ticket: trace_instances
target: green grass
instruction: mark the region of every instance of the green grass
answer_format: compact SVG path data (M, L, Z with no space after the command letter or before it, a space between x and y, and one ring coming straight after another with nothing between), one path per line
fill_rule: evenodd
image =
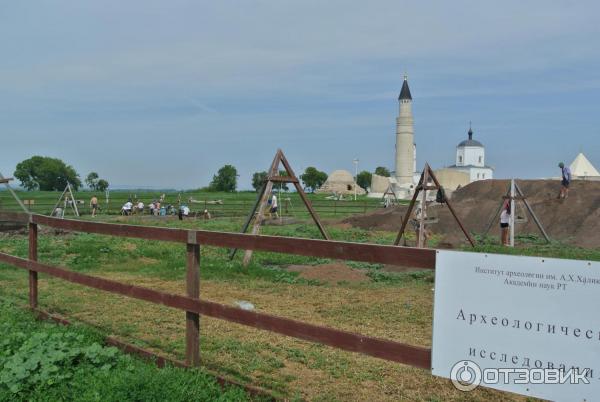
M203 211L206 207L214 217L228 216L245 217L253 207L257 196L257 192L245 191L232 193L199 191L190 191L174 192L165 192L166 197L163 205L178 205L178 200L188 205L192 211ZM356 201L349 198L343 201L335 201L327 199L330 194L307 194L319 214L323 217L341 217L353 214L362 213L381 207L381 199L359 196ZM163 192L144 190L140 191L130 190L111 191L108 204L103 194L96 194L100 202L101 214L119 214L121 206L129 199L135 200L140 198L147 206L153 199L159 199ZM16 191L22 200L32 200L34 204L29 207L33 213L50 214L62 192L30 191ZM283 192L280 197L280 208L286 216L292 216L298 218L308 218L309 216L297 192ZM75 193L75 198L84 202L77 205L81 215L90 215L89 201L94 193L90 191L80 191ZM7 210L20 211L20 208L8 191L0 191L0 210ZM285 207L287 197L291 200L287 213ZM190 197L201 203L188 203ZM219 199L223 204L210 204ZM74 215L70 209L65 215Z
M515 247L506 247L501 245L499 239L493 237L477 238L477 244L474 251L479 252L502 254L534 256L568 259L598 261L600 261L600 248L584 248L566 244L556 241L548 243L542 238L534 234L515 235ZM474 249L465 247L464 250L469 251Z
M123 354L115 348L103 346L100 335L84 327L75 326L67 327L36 320L33 315L5 301L0 301L0 386L0 401L212 401L240 401L249 399L242 389L235 387L223 389L217 384L214 378L200 370L186 370L175 368L158 369L153 365Z

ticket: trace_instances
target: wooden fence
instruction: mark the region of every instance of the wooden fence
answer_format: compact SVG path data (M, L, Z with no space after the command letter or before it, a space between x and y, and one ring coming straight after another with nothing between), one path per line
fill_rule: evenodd
M200 287L199 278L201 245L275 252L298 255L386 264L404 265L429 269L435 269L436 250L357 243L195 230L189 230L79 221L19 213L0 213L0 219L29 223L29 255L27 259L0 252L0 261L27 270L29 274L29 304L32 309L38 309L38 272L88 287L182 310L186 312L186 366L198 366L200 362L199 336L200 314L325 345L426 369L431 368L431 353L430 349L311 324L263 313L246 310L200 299ZM115 236L174 242L185 244L187 253L186 296L177 295L84 274L38 262L37 248L38 238L38 225L73 231Z

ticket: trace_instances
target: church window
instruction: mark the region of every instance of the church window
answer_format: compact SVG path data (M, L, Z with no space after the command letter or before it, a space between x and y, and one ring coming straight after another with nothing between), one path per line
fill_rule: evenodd
M482 173L482 179L485 179L485 173Z
M462 163L462 156L459 156L458 159L459 159L459 163Z
M479 163L482 163L482 156L479 156Z
M477 174L477 179L481 178L480 177L480 175L478 172Z

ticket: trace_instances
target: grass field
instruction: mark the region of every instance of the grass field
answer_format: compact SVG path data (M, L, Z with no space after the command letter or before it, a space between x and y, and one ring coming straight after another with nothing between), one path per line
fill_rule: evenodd
M251 302L260 311L313 323L427 347L431 346L433 271L389 272L380 264L348 263L365 274L368 280L358 283L344 282L330 283L304 279L297 273L285 268L290 265L311 265L329 262L321 259L256 251L249 267L243 269L239 256L233 261L227 260L227 250L211 247L201 247L201 298L230 305L242 300ZM484 401L525 400L519 396L483 389L466 394L455 390L449 381L433 377L427 371L347 352L209 318L203 317L201 321L201 354L202 366L245 383L261 386L282 397L329 401L361 400ZM179 294L185 293L185 248L180 245L86 234L41 232L39 247L40 261L68 267L73 270ZM183 359L185 326L182 312L85 288L40 275L40 303L43 308L94 325L101 332L178 359ZM144 217L105 217L100 219L135 224L231 231L239 231L242 219L193 220L151 219ZM534 237L524 236L518 239L522 246L514 251L523 254L600 260L600 250L588 250L557 244L545 245ZM22 307L27 303L27 272L0 265L0 298ZM396 233L367 231L331 224L328 228L334 239L385 244L391 243ZM317 238L319 234L313 224L298 224L286 226L265 226L262 233ZM26 235L5 235L0 236L0 250L16 255L27 256ZM478 247L477 251L506 252L489 241Z
M178 206L180 202L188 205L193 212L202 211L207 208L214 217L243 217L248 215L255 203L257 196L256 192L247 191L233 193L198 191L167 192L143 190L135 191L118 190L110 192L108 203L104 193L96 194L100 202L101 215L115 215L120 213L120 209L127 200L141 200L147 205L154 200L158 200L165 193L165 201L163 205L169 205ZM381 206L381 199L359 196L356 201L351 197L347 197L343 200L337 201L327 198L329 194L307 194L319 214L324 217L341 217L353 214L365 213ZM49 215L57 203L62 192L24 191L17 191L19 198L26 203L32 212ZM280 210L284 216L304 218L309 216L297 192L284 192L279 197ZM83 215L90 215L89 201L95 193L88 191L80 191L75 193L75 198L79 201L78 206L79 212ZM0 191L0 210L22 210L8 191ZM72 214L71 208L66 215ZM190 198L198 202L189 202Z

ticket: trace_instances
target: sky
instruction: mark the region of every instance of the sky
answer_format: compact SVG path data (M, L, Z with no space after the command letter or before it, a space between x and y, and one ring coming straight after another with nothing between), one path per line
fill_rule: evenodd
M398 95L405 72L412 92L418 168L429 162L435 169L454 163L456 145L465 138L471 120L475 138L486 146L486 164L495 167L495 178L534 178L558 176L557 162L569 163L582 151L597 168L600 163L600 1L395 1L182 1L45 1L27 2L0 0L0 172L10 177L17 163L34 155L57 157L76 168L82 177L95 170L115 187L124 186L184 189L206 186L221 165L231 164L238 168L240 189L249 189L253 172L267 170L278 147L282 149L298 175L309 165L328 172L338 169L354 170L353 159L359 158L359 170L373 170L378 165L393 169Z

